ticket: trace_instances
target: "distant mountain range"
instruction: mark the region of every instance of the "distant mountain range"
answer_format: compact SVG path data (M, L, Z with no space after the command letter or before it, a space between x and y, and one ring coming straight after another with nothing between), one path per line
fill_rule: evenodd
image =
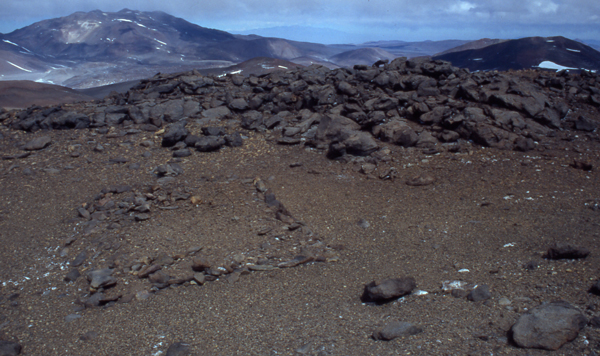
M317 64L330 68L345 67L405 56L410 58L440 54L434 57L451 61L454 65L479 70L531 68L547 60L564 67L597 69L598 52L574 40L565 45L562 39L556 38L551 46L550 39L492 40L465 41L459 40L410 42L400 41L381 41L358 44L341 44L329 45L254 35L235 34L199 26L162 12L142 12L125 9L114 13L98 11L78 12L68 16L41 21L7 34L0 34L0 80L28 80L61 85L73 88L89 88L151 77L158 72L168 73L197 69L203 69L215 74L238 72L245 75L262 73L282 67ZM283 61L273 66L267 58ZM263 59L246 62L254 58Z
M450 61L456 66L470 69L472 71L484 71L495 70L504 71L512 69L539 68L555 70L570 69L600 70L600 52L585 44L559 36L557 37L531 37L513 40L500 41L481 48L468 49L457 51L448 51L432 58Z

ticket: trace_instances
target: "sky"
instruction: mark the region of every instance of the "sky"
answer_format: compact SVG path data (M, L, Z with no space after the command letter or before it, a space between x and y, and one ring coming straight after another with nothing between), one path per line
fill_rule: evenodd
M0 14L0 33L7 33L44 19L66 16L77 11L89 11L97 9L107 12L115 12L124 8L143 11L163 11L204 27L213 28L235 33L270 35L274 33L283 38L324 43L358 43L381 40L419 41L452 39L473 40L483 38L519 38L533 36L563 36L573 39L600 40L600 0L352 0L143 0L137 1L113 0L8 0L3 5Z

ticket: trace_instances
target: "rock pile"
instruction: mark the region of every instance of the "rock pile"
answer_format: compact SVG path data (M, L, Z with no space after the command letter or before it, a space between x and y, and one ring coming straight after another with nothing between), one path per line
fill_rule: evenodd
M14 128L29 131L94 127L116 135L127 135L131 130L164 131L162 145L174 149L174 156L187 156L189 147L203 152L216 150L225 145L235 147L242 144L238 130L270 131L279 144L302 144L326 150L329 157L336 158L347 154L363 156L370 155L379 149L379 140L407 147L415 146L432 153L445 149L459 150L459 140L471 140L481 145L503 149L529 151L546 137L558 135L556 130L572 129L588 132L595 131L597 124L589 118L575 113L574 106L600 106L600 81L597 74L584 72L580 75L530 71L511 74L494 72L473 73L439 60L398 58L389 63L378 63L371 67L363 65L333 70L315 65L304 68L255 76L228 75L223 77L202 76L196 71L174 74L160 74L144 81L124 94L114 93L99 103L83 103L49 108L33 107L18 113L4 113ZM185 128L189 119L195 119L205 127L202 136L191 135ZM130 130L116 130L115 127L128 127Z

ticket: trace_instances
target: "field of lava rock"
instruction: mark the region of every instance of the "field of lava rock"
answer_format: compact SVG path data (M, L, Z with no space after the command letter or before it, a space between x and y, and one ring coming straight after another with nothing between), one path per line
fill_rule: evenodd
M103 100L8 111L0 113L0 355L594 355L600 352L600 229L600 182L597 177L599 137L600 76L594 73L527 71L471 73L442 61L399 58L392 61L332 70L315 66L254 76L201 76L197 71L155 75L122 94L114 92Z

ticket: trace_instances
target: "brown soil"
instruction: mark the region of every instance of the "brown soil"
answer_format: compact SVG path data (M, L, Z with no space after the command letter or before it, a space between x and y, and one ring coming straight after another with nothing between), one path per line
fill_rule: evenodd
M380 163L371 176L361 173L361 158L345 163L328 160L322 153L300 146L282 146L266 140L262 133L249 133L243 147L211 153L196 153L179 163L184 173L162 187L150 171L172 159L170 151L160 147L160 137L147 132L112 139L91 129L27 133L2 127L1 151L4 157L22 153L17 147L35 137L50 134L53 144L22 159L0 160L0 339L20 342L24 355L163 355L175 341L190 344L190 355L546 355L548 351L520 349L506 341L509 328L524 311L545 302L561 299L577 306L589 317L598 315L600 299L586 292L598 276L600 261L598 246L600 214L589 207L599 202L600 182L596 173L570 167L574 159L587 160L598 168L598 143L582 135L569 142L550 138L536 150L525 153L470 147L467 153L444 153L428 156L417 150L390 146L392 161ZM316 248L322 260L295 267L245 273L236 278L226 277L200 285L191 282L154 291L148 281L125 271L135 262L165 254L180 258L162 270L174 277L190 275L192 259L201 254L215 266L226 266L236 255L243 254L242 265L285 261ZM173 201L163 209L153 208L147 221L136 222L126 217L109 217L114 229L85 230L76 208L91 203L104 188L125 183L141 194L186 193L199 198ZM376 279L413 276L424 295L412 294L385 305L364 305L360 299L364 285ZM124 296L116 303L83 309L81 302L89 298L88 270L116 265L117 286L105 291L106 296ZM442 282L455 280L489 285L493 298L484 302L473 302L442 292ZM423 333L388 342L371 339L374 330L393 320L408 321L423 328ZM600 331L587 326L576 339L552 355L594 354L600 348ZM288 231L254 186L259 177L296 220L304 224L299 230ZM587 259L551 261L541 257L554 242L569 242L592 250ZM84 275L71 284L63 281L75 256L85 250L88 257L79 270ZM411 187L404 182L417 175L435 177L433 185ZM378 179L391 166L398 170L395 180ZM522 268L528 261L537 261L540 267L531 271ZM127 164L110 164L110 158L127 157ZM139 144L147 139L155 142L149 149ZM203 247L196 255L185 253L193 247ZM69 322L64 319L73 313L82 317ZM116 201L132 192L111 195ZM507 298L512 304L502 306L499 299ZM93 150L99 144L105 148L101 153ZM139 162L139 170L128 167Z

